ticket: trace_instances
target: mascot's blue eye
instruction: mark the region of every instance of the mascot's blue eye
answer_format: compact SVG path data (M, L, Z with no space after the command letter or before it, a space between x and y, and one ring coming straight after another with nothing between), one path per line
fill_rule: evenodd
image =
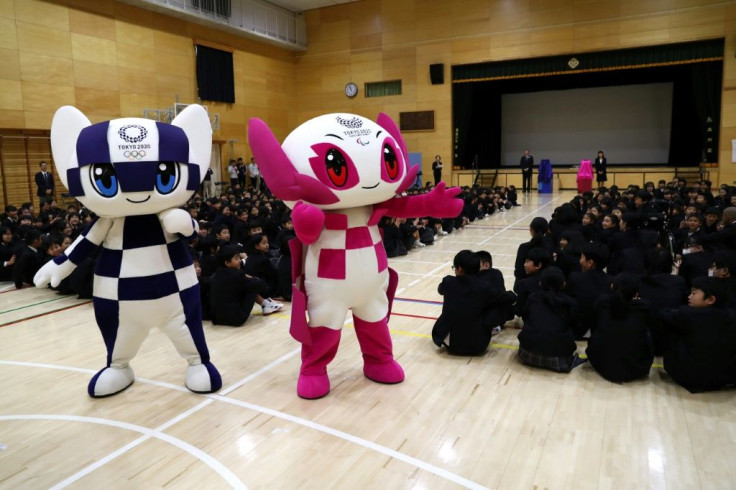
M161 194L169 194L177 187L179 179L179 164L176 162L161 162L158 166L158 170L156 176L156 189Z
M94 189L103 197L110 198L116 195L118 191L118 179L113 165L109 163L91 164L90 167L90 180L92 181Z

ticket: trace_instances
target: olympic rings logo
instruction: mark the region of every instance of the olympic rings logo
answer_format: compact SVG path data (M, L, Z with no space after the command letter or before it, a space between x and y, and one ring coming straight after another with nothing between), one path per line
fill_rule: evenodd
M131 151L126 151L123 153L124 157L132 161L133 160L140 160L146 156L146 152L143 150L135 150Z

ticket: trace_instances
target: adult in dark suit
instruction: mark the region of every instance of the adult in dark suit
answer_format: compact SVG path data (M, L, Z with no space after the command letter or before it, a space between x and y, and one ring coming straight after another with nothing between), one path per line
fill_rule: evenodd
M45 202L49 202L54 199L54 182L53 175L48 170L47 162L41 161L39 165L41 170L35 174L35 182L37 186L37 195L39 198L41 203Z
M596 174L596 180L600 188L607 180L607 160L604 155L603 151L599 151L597 157L594 161L593 166L595 170Z
M522 192L531 192L531 186L534 163L534 159L532 155L530 155L528 148L524 153L520 160L520 164L522 171L523 183L523 187Z
M443 163L440 155L436 155L434 160L432 164L433 175L435 183L435 186L438 185L442 178L442 173Z

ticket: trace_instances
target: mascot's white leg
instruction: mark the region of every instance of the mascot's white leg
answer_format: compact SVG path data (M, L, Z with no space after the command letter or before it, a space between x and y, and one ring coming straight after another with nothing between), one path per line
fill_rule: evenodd
M161 301L172 301L172 306L170 311L178 313L167 321L162 330L170 339L179 353L189 364L186 373L185 383L188 389L196 393L211 393L220 389L222 385L220 374L213 364L209 360L209 352L205 341L203 328L201 320L201 307L199 286L196 282L193 287L188 288Z
M114 330L104 331L100 325L108 351L108 365L97 373L88 384L88 394L93 397L104 397L116 394L130 386L134 380L134 373L129 364L130 360L135 356L149 332L150 327L134 323L128 324L121 322L120 326Z

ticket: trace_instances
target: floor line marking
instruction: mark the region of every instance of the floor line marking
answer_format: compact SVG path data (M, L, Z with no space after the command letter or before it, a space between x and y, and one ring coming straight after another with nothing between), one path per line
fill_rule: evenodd
M44 304L48 303L63 300L71 297L67 295L68 296L63 296L50 299L28 305L22 306L4 311L0 311L0 315L20 310L25 309Z
M283 412L247 402L227 397L221 394L208 394L203 402L154 429L145 429L152 433L141 437L139 442L134 441L107 456L102 464L93 464L77 473L78 474L93 466L86 474L128 451L151 437L156 437L160 438L171 437L164 434L154 435L159 431L164 429L203 408L216 400L222 402L249 409L328 434L411 465L439 476L467 488L479 490L488 488L477 483L444 469L369 440L299 417ZM20 365L34 367L49 367L54 369L87 372L93 371L79 368L71 368L41 364L0 360L0 364ZM168 388L173 388L178 391L189 392L186 388L161 382L153 383L143 377L135 380ZM74 483L73 476L63 481L64 486ZM285 360L293 356L295 352L290 352L278 359ZM276 360L268 366L273 367L280 360ZM247 377L251 380L255 377L255 373ZM57 485L53 488L65 488ZM260 374L267 368L259 370ZM224 392L230 392L228 387ZM243 385L239 381L238 387ZM295 349L296 353L301 350Z
M0 328L23 322L41 317L64 311L81 306L89 304L93 301L89 300L84 302L53 310L35 315L30 316L2 324L0 324Z
M138 439L98 460L72 475L53 487L55 489L61 489L77 481L93 471L105 465L105 464L126 453L152 437L159 437L155 434L160 434L166 436L162 432L182 420L204 408L213 402L213 398L208 398L197 405L164 423ZM300 347L291 351L268 364L257 371L222 390L223 396L229 393L274 367L286 361L301 351ZM246 488L238 478L238 485L233 485L229 478L223 477L230 482L234 488ZM221 465L228 473L230 470Z
M247 488L238 477L220 462L199 448L167 434L159 433L157 429L149 429L145 427L125 422L95 417L48 414L20 414L16 415L0 415L0 421L9 421L46 420L65 421L89 423L114 427L140 433L142 436L105 457L88 466L74 475L51 487L52 490L62 489L110 461L139 445L143 442L152 438L158 439L170 444L190 454L211 468L234 488L241 489Z
M478 244L480 245L484 244L496 235L511 228L515 225L523 220L527 219L528 217L539 213L540 210L546 207L560 199L565 195L563 192L562 194L543 205L538 207L533 211L525 215L504 228L497 231L492 234L487 238Z

